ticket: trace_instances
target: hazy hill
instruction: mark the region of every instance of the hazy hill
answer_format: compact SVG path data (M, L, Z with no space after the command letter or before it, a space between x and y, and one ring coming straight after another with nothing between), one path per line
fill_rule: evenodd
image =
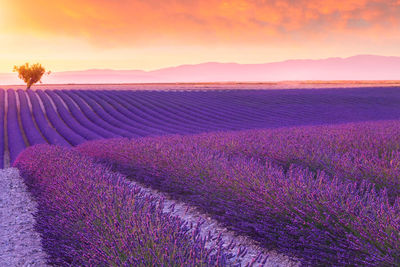
M302 80L400 80L400 57L393 57L366 55L359 55L346 58L331 58L316 60L290 60L279 62L260 64L251 64L221 63L213 62L191 65L184 65L156 70L151 71L133 70L92 70L78 71L56 72L42 80L46 83L62 84L75 83L146 83L169 82L213 82L236 81L241 82L250 81L279 81ZM16 84L21 82L15 73L11 74L0 74L0 84Z

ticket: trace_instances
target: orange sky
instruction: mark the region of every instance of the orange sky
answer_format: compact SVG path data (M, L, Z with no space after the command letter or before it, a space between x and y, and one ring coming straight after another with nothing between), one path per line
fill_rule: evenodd
M262 63L290 59L307 58L344 57L359 54L371 54L400 56L400 0L280 0L276 1L254 0L249 1L239 0L223 1L209 0L21 0L0 0L0 72L10 72L13 65L27 62L40 62L53 71L89 69L93 68L138 69L149 70L169 66L198 63L210 61L246 63Z

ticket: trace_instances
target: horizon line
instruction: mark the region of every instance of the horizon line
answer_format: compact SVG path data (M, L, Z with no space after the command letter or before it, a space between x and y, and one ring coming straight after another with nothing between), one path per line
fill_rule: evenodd
M234 84L240 85L241 84L286 84L348 84L373 84L377 83L388 84L400 84L400 80L293 80L271 81L226 81L220 82L219 81L213 82L153 82L145 83L147 82L135 83L48 83L36 84L32 87L51 86L68 85L72 86L85 85L204 85L213 84L217 85ZM25 84L0 84L0 90L2 86L25 86Z

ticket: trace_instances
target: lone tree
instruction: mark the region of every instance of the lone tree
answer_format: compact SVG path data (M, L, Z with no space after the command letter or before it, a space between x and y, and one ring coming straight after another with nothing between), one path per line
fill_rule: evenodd
M41 64L37 63L30 66L28 62L23 65L19 66L14 66L13 72L18 72L18 77L24 81L27 85L27 89L31 89L29 88L34 84L38 82L42 83L41 80L42 77L45 73L50 75L50 71L46 73L45 69Z

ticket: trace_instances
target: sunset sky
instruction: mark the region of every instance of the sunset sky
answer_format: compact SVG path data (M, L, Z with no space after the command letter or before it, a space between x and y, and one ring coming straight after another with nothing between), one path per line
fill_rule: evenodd
M169 66L207 62L265 63L289 59L339 57L345 57L360 54L369 54L393 56L400 56L400 0L286 0L272 1L254 0L250 1L238 0L225 1L209 0L34 0L0 0L0 72L11 72L13 65L28 62L40 62L53 71L78 70L97 68L104 69L136 69L151 70Z

